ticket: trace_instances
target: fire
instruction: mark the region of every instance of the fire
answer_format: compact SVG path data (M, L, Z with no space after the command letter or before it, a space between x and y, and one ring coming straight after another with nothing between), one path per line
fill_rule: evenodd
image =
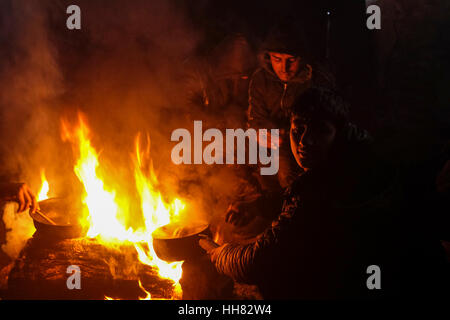
M145 292L146 296L143 298L139 298L139 300L151 300L151 295L142 285L141 281L139 280L138 284L141 289Z
M144 288L140 280L138 280L138 284L140 289L146 294L146 296L142 298L140 297L137 299L142 300L152 300L151 294ZM105 295L104 298L104 300L120 300Z
M140 297L137 298L140 300L152 300L151 293L146 290L143 286L141 281L139 279L138 281L138 285L140 289L144 292L146 296L142 298ZM105 295L104 298L104 300L119 300L121 299L116 299Z
M129 213L127 211L128 206L118 202L115 190L108 189L104 183L98 169L100 165L97 152L92 146L89 138L90 132L83 117L79 113L79 125L71 130L67 122L62 121L62 139L71 143L78 158L77 162L74 167L74 172L84 187L85 193L83 198L84 208L82 224L87 230L87 236L98 239L101 243L106 245L126 241L132 242L137 252L139 261L147 265L157 268L160 277L170 279L174 282L174 291L177 296L182 292L179 284L182 274L182 262L176 262L168 263L158 258L153 248L152 234L154 230L176 220L185 206L181 200L176 199L170 204L165 203L161 194L157 189L158 181L154 171L150 156L150 143L147 135L147 148L142 152L140 142L140 134L137 135L135 142L135 153L133 157L135 185L140 198L144 225L136 230L124 226Z
M39 201L45 200L49 198L48 194L49 190L49 184L46 178L44 169L41 169L41 188L38 194L37 199Z
M158 267L160 276L165 278L176 279L177 283L181 277L181 266L182 262L174 262L169 264L158 258L153 248L153 244L152 233L158 228L166 225L171 222L175 222L179 216L180 211L184 209L184 205L179 199L175 199L173 203L169 206L165 204L160 193L156 188L157 184L157 180L150 157L150 142L147 135L147 149L141 152L140 147L140 135L138 134L135 141L136 150L135 163L135 176L136 186L141 199L141 209L143 213L145 224L145 232L149 250L147 252L140 244L135 244L136 249L142 262L149 265L155 265Z

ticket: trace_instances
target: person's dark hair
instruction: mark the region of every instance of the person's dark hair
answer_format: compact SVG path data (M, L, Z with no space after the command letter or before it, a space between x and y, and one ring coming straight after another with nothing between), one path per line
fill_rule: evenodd
M330 120L339 128L343 127L348 123L349 113L349 107L344 98L334 91L320 87L314 87L307 90L297 98L293 105L291 113L291 117L295 116L299 116L312 119L320 118Z

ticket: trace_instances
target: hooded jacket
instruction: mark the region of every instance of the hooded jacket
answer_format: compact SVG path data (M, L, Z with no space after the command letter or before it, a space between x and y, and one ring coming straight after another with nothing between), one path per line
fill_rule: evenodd
M248 125L256 129L283 129L288 132L291 107L296 99L311 86L324 86L330 88L335 88L335 82L331 74L327 73L323 67L319 65L304 64L294 78L288 82L281 81L275 73L271 65L269 53L265 49L258 57L261 67L253 73L249 86L249 107L247 113L248 121Z
M318 64L314 65L306 64L301 67L296 76L290 82L284 82L280 80L273 70L270 60L269 51L265 50L258 57L261 67L255 71L250 81L249 88L249 106L247 112L247 126L256 129L279 129L281 143L279 152L280 158L280 164L277 177L279 185L283 188L287 187L298 173L299 169L291 153L289 142L290 114L294 103L308 88L314 86L320 86L335 89L335 82L333 76ZM273 184L270 177L265 177L261 179L261 183L271 188Z

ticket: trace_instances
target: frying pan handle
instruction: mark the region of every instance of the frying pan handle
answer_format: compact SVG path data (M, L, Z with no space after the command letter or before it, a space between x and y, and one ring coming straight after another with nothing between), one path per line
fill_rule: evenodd
M54 221L47 216L38 209L37 211L36 209L36 213L49 223L53 225L57 225Z

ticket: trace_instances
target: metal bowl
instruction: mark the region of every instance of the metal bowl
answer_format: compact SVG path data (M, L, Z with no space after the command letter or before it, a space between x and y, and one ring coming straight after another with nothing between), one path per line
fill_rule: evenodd
M159 258L168 262L188 260L198 257L204 254L204 250L199 246L198 241L201 239L200 234L210 235L209 224L201 222L187 226L185 226L178 224L169 224L160 228L155 230L152 235L153 239L153 247L156 253Z
M56 239L64 239L82 237L84 234L82 226L77 221L78 208L64 198L51 198L39 202L40 210L43 213L55 223L54 225L50 223L37 213L30 213L36 228L36 234L40 237Z

